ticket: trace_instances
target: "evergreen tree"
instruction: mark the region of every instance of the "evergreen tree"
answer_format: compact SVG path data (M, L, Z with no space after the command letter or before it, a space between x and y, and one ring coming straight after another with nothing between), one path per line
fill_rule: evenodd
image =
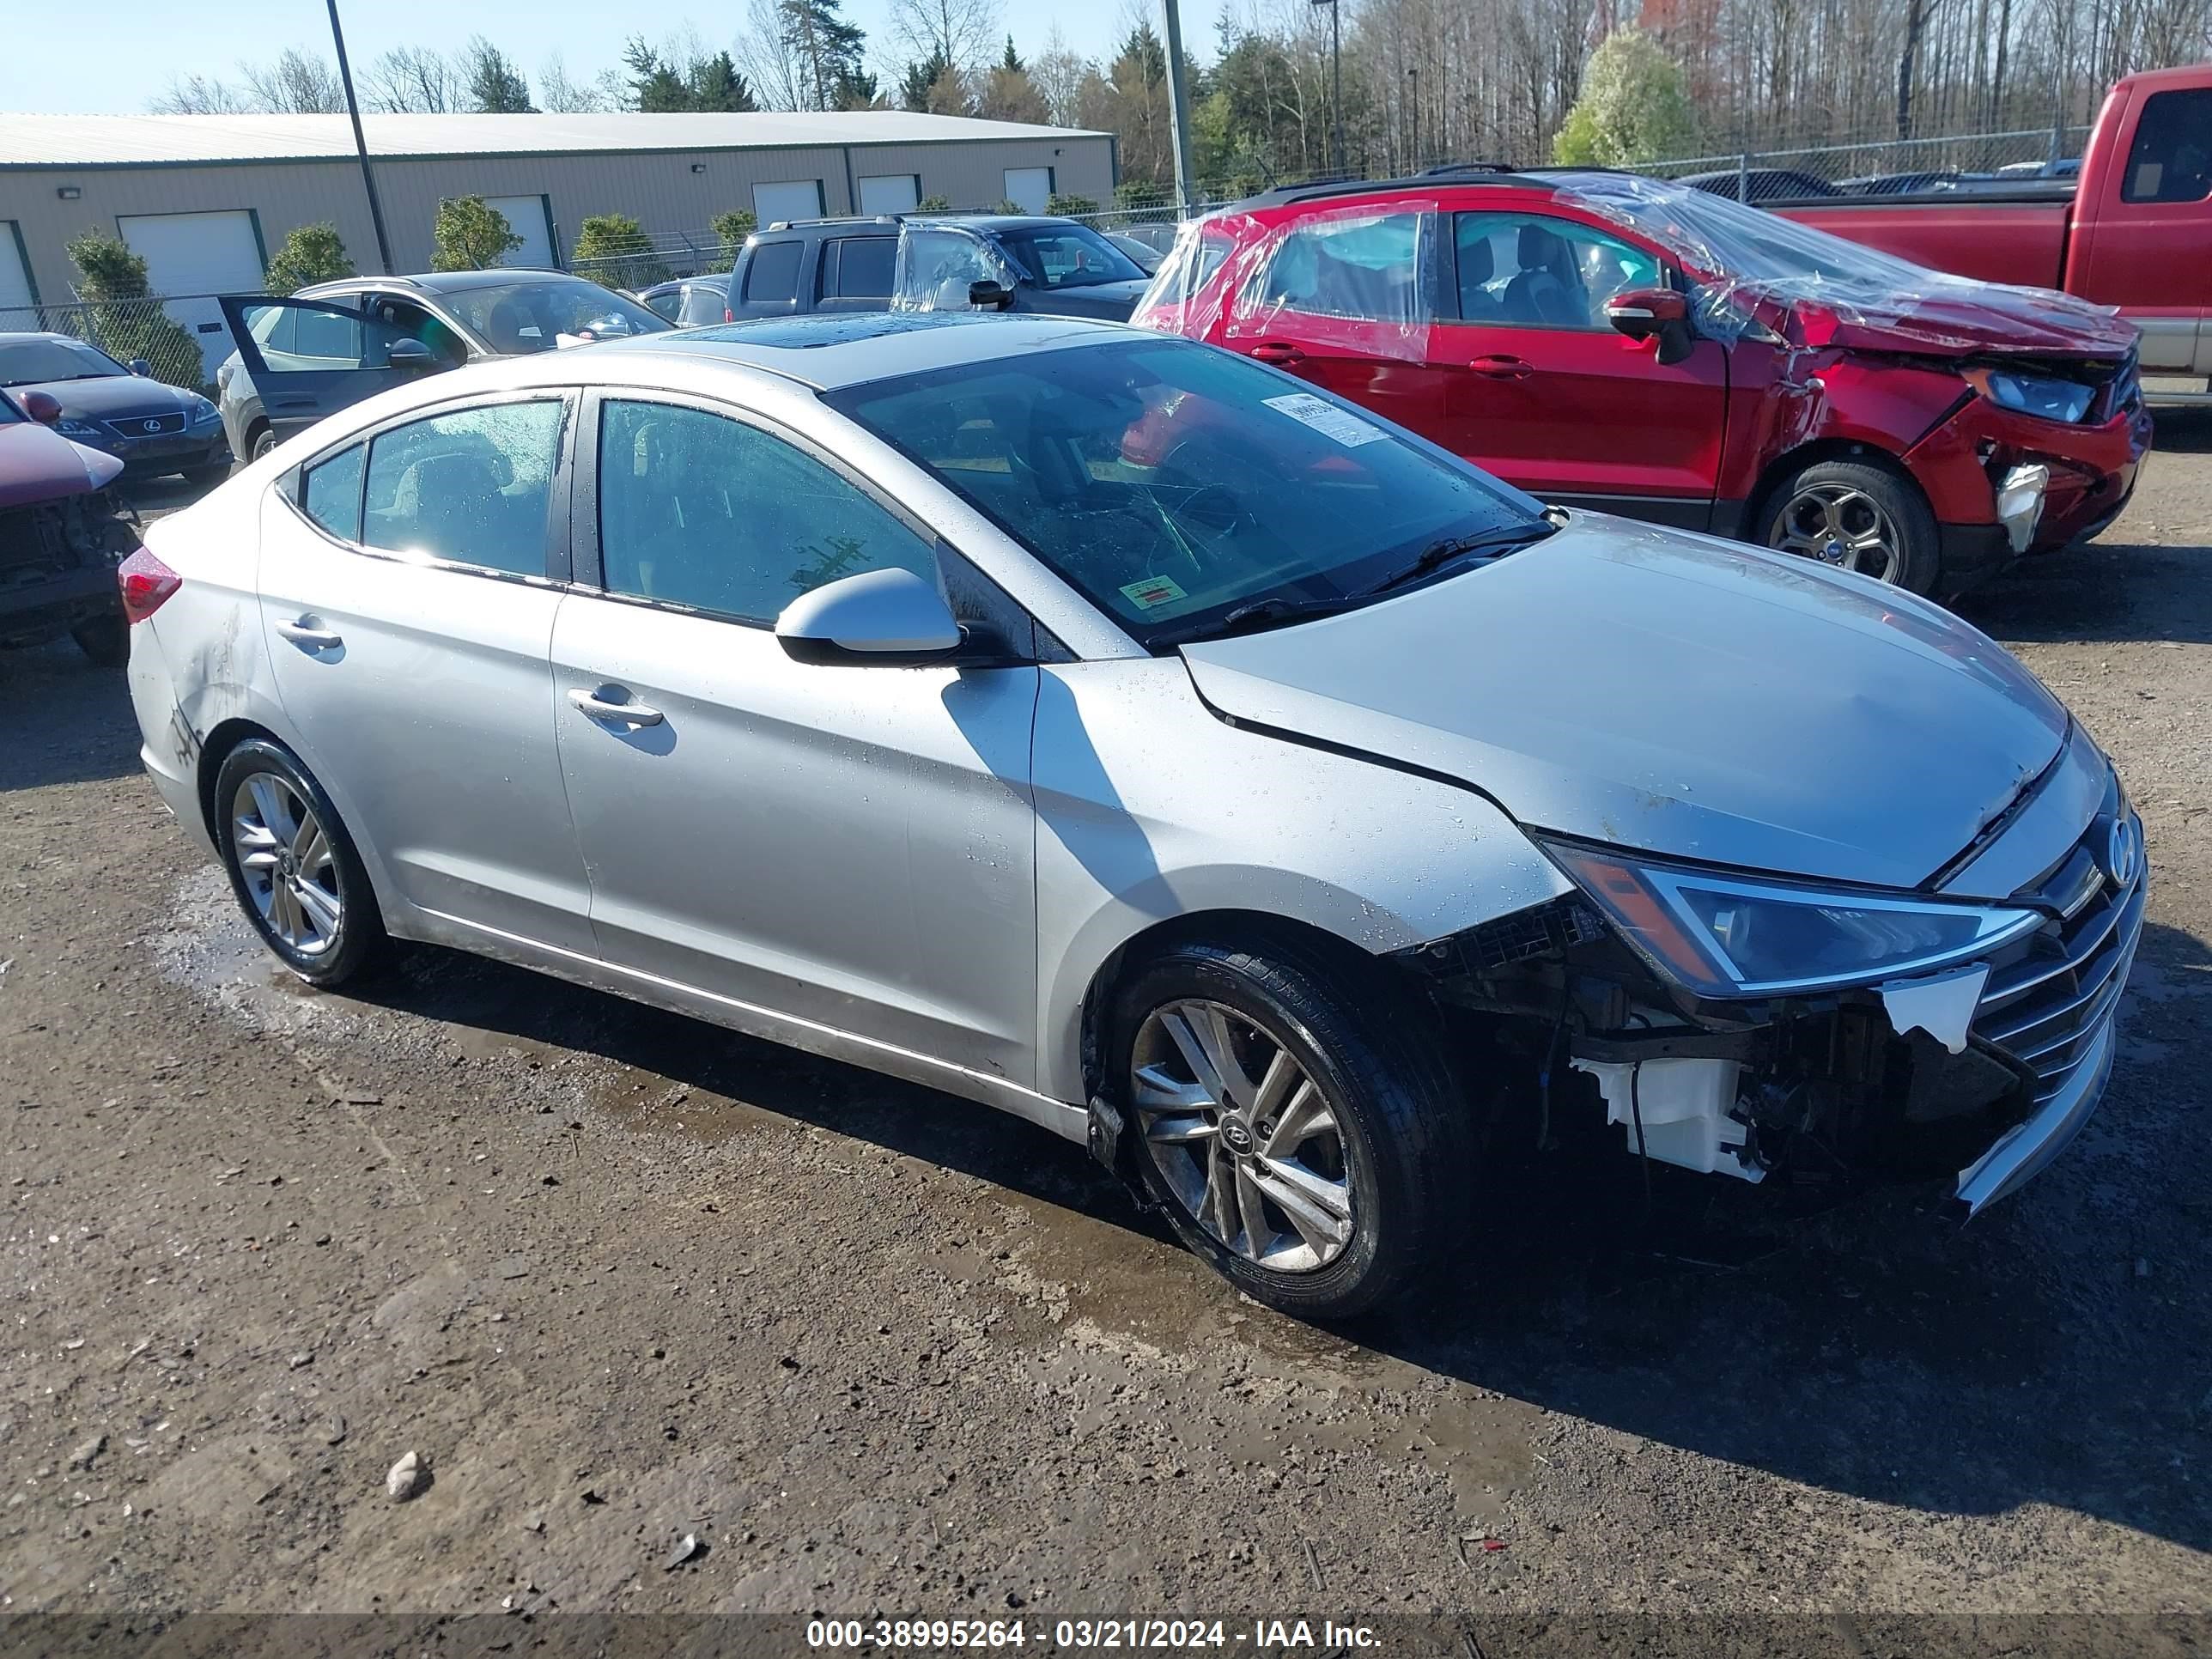
M525 77L502 52L481 34L470 40L462 55L467 76L467 100L470 108L477 112L500 113L536 112Z

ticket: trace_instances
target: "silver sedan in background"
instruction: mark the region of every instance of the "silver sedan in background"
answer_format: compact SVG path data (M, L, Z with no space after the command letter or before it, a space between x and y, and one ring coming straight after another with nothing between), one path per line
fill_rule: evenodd
M985 1102L1079 1141L1162 1205L1188 1245L1256 1298L1310 1318L1355 1314L1449 1257L1479 1212L1486 1160L1579 1126L1641 1160L1741 1183L1941 1171L1967 1212L2014 1188L2060 1150L2103 1091L2144 901L2142 832L2108 761L2036 681L1984 635L1907 594L1758 549L1540 504L1402 431L1270 368L1175 338L1047 318L887 313L742 325L473 367L385 392L314 427L152 531L122 572L144 763L176 816L222 860L247 919L289 969L328 987L368 969L392 939L430 940L507 960Z

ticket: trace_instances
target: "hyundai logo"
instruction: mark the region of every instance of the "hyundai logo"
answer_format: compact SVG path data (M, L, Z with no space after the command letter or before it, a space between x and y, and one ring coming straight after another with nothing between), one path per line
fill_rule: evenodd
M2143 850L2139 821L2129 813L2115 819L2108 833L2105 862L2107 873L2117 887L2124 890L2131 886L2139 872Z
M149 418L142 422L142 431L149 434L158 434L161 428L160 420Z

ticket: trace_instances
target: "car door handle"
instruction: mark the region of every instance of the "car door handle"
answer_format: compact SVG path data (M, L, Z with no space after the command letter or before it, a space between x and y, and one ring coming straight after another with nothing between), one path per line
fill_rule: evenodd
M616 701L601 695L620 690L611 685L602 685L596 692L574 688L567 694L572 705L588 718L611 723L644 726L659 726L665 720L662 711L633 702Z
M343 644L343 636L338 633L319 627L312 617L303 617L296 622L276 623L276 632L287 641L310 653L337 649Z
M1271 365L1286 367L1305 361L1306 354L1292 343L1282 342L1263 342L1252 348L1251 355L1259 361Z
M1489 378L1517 380L1528 378L1535 373L1534 366L1524 360L1508 355L1488 355L1474 359L1468 366L1474 372Z

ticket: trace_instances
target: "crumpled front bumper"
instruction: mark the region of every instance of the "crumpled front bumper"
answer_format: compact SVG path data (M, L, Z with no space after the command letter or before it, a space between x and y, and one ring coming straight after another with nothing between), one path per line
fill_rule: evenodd
M1970 1217L1989 1204L2012 1193L2046 1167L2063 1151L2093 1114L2109 1080L2117 1040L2116 1022L2109 1017L2096 1032L2082 1064L2060 1092L2038 1107L2028 1119L2008 1131L1959 1176L1953 1196Z

